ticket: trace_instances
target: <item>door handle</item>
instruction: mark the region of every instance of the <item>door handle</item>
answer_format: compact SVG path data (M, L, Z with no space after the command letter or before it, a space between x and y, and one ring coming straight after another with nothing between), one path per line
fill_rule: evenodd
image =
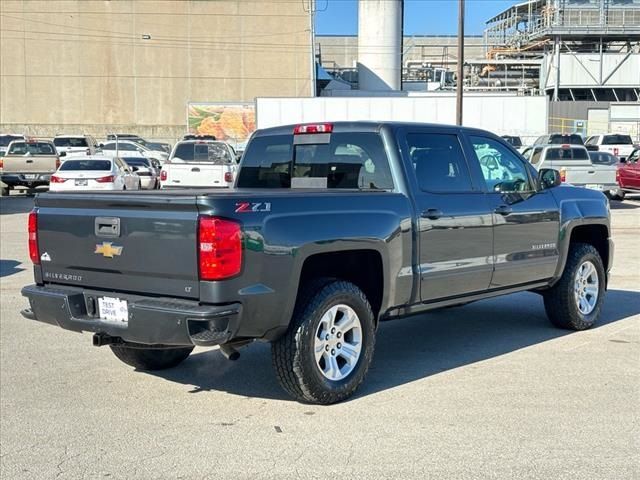
M510 215L508 214L512 213L512 208L506 205L501 205L497 207L496 207L494 211L496 213L502 215Z
M200 172L200 168L196 167L195 167L190 170L193 172Z
M438 209L431 208L426 210L425 210L421 213L421 217L426 219L435 220L439 219L443 215L442 211Z
M593 174L596 172L593 170L586 172L589 174Z
M26 160L26 163L33 163L33 160Z

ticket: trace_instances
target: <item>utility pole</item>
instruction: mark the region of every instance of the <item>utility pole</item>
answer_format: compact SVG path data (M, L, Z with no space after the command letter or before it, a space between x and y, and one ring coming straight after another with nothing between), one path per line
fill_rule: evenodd
M457 47L458 51L457 74L456 99L456 125L462 125L463 119L463 87L464 65L464 7L465 0L458 0L458 38Z

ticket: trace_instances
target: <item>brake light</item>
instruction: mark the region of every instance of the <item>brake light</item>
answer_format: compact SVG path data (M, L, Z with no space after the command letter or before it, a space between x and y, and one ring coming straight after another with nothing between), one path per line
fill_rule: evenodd
M111 176L99 177L101 178L96 178L95 181L99 183L113 183L115 180L115 176L113 175L109 175Z
M293 131L294 135L303 134L312 134L327 133L331 133L333 129L333 124L329 123L323 123L321 124L313 124L299 125L295 126Z
M160 180L162 181L166 181L167 179L167 172L166 170L162 170L160 176Z
M566 181L566 169L562 168L559 173L560 173L560 179L561 183L565 183Z
M215 217L205 216L199 216L198 233L199 275L201 280L220 280L234 276L240 272L242 263L242 241L240 225L235 222Z
M28 220L28 241L29 255L32 262L36 265L40 265L40 258L38 245L37 230L37 210L33 210L29 213Z
M3 160L4 159L0 158L0 169L4 168L3 167Z
M52 175L50 179L50 182L53 183L63 183L68 180L67 179L53 175Z
M560 147L563 149L569 149L570 147L570 145L568 144L564 144Z
M231 172L225 172L224 177L224 181L228 183L234 182L233 181L233 173Z

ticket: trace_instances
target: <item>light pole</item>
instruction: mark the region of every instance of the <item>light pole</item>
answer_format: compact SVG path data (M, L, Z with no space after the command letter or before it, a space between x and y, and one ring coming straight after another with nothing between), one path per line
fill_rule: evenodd
M464 12L465 0L458 0L458 37L457 48L458 52L457 73L456 98L456 125L462 125L463 119L463 86L464 64Z

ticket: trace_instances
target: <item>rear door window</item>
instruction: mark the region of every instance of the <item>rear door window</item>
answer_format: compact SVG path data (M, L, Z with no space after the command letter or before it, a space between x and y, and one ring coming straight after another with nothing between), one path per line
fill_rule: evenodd
M376 133L361 132L363 133L331 133L330 143L306 144L293 145L293 135L280 135L257 137L250 142L243 158L237 186L241 188L317 188L340 189L393 189L393 183L388 161L380 136Z
M419 133L408 133L407 140L410 157L414 168L418 185L421 190L427 192L469 192L473 190L469 170L457 135L453 134Z

